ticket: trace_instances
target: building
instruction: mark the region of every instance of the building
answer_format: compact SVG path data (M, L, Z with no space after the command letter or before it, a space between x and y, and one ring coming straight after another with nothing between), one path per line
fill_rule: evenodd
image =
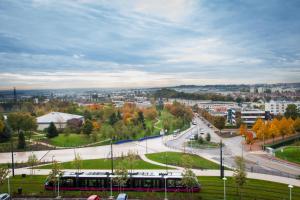
M250 93L255 93L255 87L250 87Z
M299 110L300 108L300 101L291 102L285 101L272 101L274 100L270 101L269 103L265 103L265 111L267 111L274 115L280 115L278 114L283 115L285 113L287 106L291 104L295 104Z
M257 89L258 93L264 93L266 90L266 88L264 87L258 87Z
M84 121L84 117L83 116L71 114L58 112L51 112L47 114L39 117L37 117L38 130L44 130L44 129L49 127L50 123L52 122L55 124L56 128L61 129L65 128L67 124L67 121L73 119L79 119L83 121Z
M260 110L256 109L252 109L254 110L242 110L241 113L241 119L243 122L243 123L247 124L247 126L251 127L255 123L257 119L262 118L260 119L265 119L265 111Z
M231 108L227 110L227 123L234 125L236 125L236 110Z

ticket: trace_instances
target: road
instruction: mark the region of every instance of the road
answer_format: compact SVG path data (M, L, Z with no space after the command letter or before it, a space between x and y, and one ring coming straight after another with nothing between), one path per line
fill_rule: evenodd
M176 138L166 141L166 146L175 149L183 151L187 151L201 156L212 161L219 163L220 157L220 149L197 149L185 146L184 143L189 139L191 135L198 133L198 129L202 129L204 132L209 132L211 136L211 142L220 142L221 138L225 145L223 149L223 154L224 162L225 166L230 167L230 168L235 167L234 156L242 156L245 158L247 171L260 173L271 174L281 176L292 177L294 178L300 175L300 167L293 165L288 164L285 162L280 162L276 160L270 158L267 153L262 151L252 152L245 151L242 144L243 138L240 136L229 138L222 138L214 132L213 128L208 127L207 124L208 122L198 118L194 120L197 124L187 131Z

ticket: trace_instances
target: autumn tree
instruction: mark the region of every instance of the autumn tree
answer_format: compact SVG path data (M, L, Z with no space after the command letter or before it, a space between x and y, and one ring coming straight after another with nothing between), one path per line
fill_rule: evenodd
M226 121L225 117L221 116L217 116L217 118L216 116L213 123L216 128L220 130L219 131L221 134L221 130L225 127L225 123Z
M294 121L293 127L294 125L294 129L296 132L300 132L300 118L299 117L295 119L297 120Z
M283 117L280 121L280 126L279 131L280 129L280 134L282 137L283 140L285 136L291 134L291 127L288 120L287 121L286 117Z
M247 125L245 124L241 124L239 130L239 134L243 136L245 136L247 132Z
M264 121L260 118L258 119L257 119L252 128L252 129L256 134L260 128L261 129L265 124Z
M127 167L126 161L123 160L120 164L116 166L115 173L116 176L113 179L114 182L118 184L119 190L120 192L122 187L123 188L125 186L128 179L128 170L127 172L126 165Z
M12 131L8 123L6 122L4 122L4 126L2 132L0 132L0 142L4 142L9 140L10 139L12 135Z
M274 144L274 138L278 136L279 136L280 132L278 127L277 127L276 123L273 122L275 121L273 121L270 126L269 130L270 138L271 136Z
M9 173L9 169L4 167L0 167L0 186L3 184Z
M155 107L153 107L145 109L144 114L146 119L150 120L154 120L158 115L157 110L156 111Z
M250 145L250 152L252 150L252 146L254 143L255 142L254 137L252 132L248 131L247 132L246 134L245 137L246 135L245 140L246 140L246 144Z

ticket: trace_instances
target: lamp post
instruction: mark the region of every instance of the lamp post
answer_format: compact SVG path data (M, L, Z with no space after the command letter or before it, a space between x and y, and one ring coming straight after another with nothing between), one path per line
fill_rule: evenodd
M114 198L112 191L112 180L113 182L112 178L112 174L111 173L110 182L110 195L108 199L111 200L115 199Z
M225 177L223 177L224 185L224 200L226 200L226 182L227 178Z
M58 180L57 194L57 195L56 199L60 199L61 198L60 193L60 181L59 177L60 179L59 175L56 175L56 176Z
M10 195L10 199L11 197L10 184L10 178L9 180L10 176L8 174L6 178L8 179L8 194Z
M288 186L289 190L289 196L290 198L288 199L292 200L292 191L293 185L289 184Z
M164 200L168 200L167 195L167 177L166 176L164 177L165 181L165 195Z

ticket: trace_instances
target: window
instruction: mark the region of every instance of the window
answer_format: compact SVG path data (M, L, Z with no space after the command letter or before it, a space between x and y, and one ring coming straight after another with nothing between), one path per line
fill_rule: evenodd
M88 182L88 187L97 187L98 186L97 181L97 179L89 179Z
M145 188L149 188L152 187L152 180L150 179L144 179L144 186Z
M70 178L64 178L62 179L61 180L61 186L64 187L74 187L74 179Z
M174 188L176 185L176 181L173 179L168 179L167 182L167 187L170 188Z

